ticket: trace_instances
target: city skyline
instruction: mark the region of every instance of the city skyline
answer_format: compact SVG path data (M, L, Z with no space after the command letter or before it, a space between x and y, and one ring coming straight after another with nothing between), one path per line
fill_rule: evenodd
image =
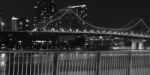
M8 0L0 0L0 75L138 75L150 75L150 23L150 19L149 2L139 1L134 2L134 1L125 2L121 0L117 1L111 0L112 1L92 0Z
M87 21L95 25L105 27L120 27L126 24L132 19L140 18L144 18L145 21L149 24L150 17L148 7L149 6L145 3L147 2L137 2L139 1L133 2L129 1L131 2L112 1L109 2L105 1L100 1L102 2L94 1L83 1L85 0L80 1L70 0L72 1L65 0L61 0L61 1L56 0L56 6L57 10L62 9L60 8L65 8L70 5L76 5L83 4L87 4L88 10L88 17ZM1 0L0 3L0 8L5 11L4 12L5 18L6 16L9 21L12 16L21 17L25 17L29 18L33 17L34 13L33 15L33 1L29 0L12 0L8 2L7 0Z

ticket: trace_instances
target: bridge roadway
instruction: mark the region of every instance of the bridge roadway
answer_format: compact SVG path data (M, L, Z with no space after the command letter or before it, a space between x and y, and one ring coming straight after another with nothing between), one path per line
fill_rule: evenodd
M120 37L124 38L137 39L144 39L149 40L150 39L150 35L142 35L138 34L140 35L126 34L121 34L116 32L116 33L111 32L113 33L105 32L98 32L100 33L96 32L40 32L26 31L0 31L0 35L12 34L16 35L20 34L21 35L25 34L23 35L37 36L43 36L41 37L47 36L56 35L54 36L61 35L59 36L64 35L80 35L95 36L105 36Z
M43 35L41 34L48 35L84 35L97 36L114 36L119 37L128 38L141 39L149 39L150 37L150 36L144 36L140 35L142 36L139 35L135 36L137 35L128 34L130 35L118 34L104 33L96 33L92 32L94 33L90 32L92 33L82 32L28 32L34 35Z

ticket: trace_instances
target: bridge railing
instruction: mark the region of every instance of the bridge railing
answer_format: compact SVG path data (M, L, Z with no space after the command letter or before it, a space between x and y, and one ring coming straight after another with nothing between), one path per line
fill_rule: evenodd
M0 75L150 75L150 51L138 51L134 50L136 51L1 51L0 54Z

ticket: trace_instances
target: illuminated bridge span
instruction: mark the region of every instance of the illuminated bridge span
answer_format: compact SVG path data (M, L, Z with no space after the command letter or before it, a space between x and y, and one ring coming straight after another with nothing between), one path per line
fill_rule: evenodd
M98 27L92 24L91 24L84 20L73 11L74 10L68 9L62 9L64 10L60 10L56 15L49 19L41 22L37 25L37 27L32 31L37 32L45 32L62 33L70 33L74 34L75 33L86 34L103 35L103 34L110 35L124 36L131 37L146 38L150 38L150 30L149 26L145 23L143 19L135 20L131 20L128 24L124 26L119 29L110 28Z

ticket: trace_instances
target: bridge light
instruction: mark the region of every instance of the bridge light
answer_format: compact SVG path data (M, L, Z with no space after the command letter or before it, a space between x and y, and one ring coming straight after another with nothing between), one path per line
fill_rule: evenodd
M84 29L83 32L87 33L86 32L88 31Z
M107 31L103 30L102 32L105 33Z
M78 28L77 30L76 28L75 32L79 32Z
M99 33L101 31L97 30L96 32Z
M112 32L115 34L117 34L117 32Z
M91 33L95 32L93 31L95 30L90 30Z
M59 29L61 30L59 31L64 32L64 29L62 28Z
M115 37L115 39L120 39L117 37Z
M53 32L56 30L53 28L50 30Z
M109 34L113 32L112 31L108 31Z
M72 32L72 30L73 29L69 28L69 32Z
M120 34L124 34L122 31Z

